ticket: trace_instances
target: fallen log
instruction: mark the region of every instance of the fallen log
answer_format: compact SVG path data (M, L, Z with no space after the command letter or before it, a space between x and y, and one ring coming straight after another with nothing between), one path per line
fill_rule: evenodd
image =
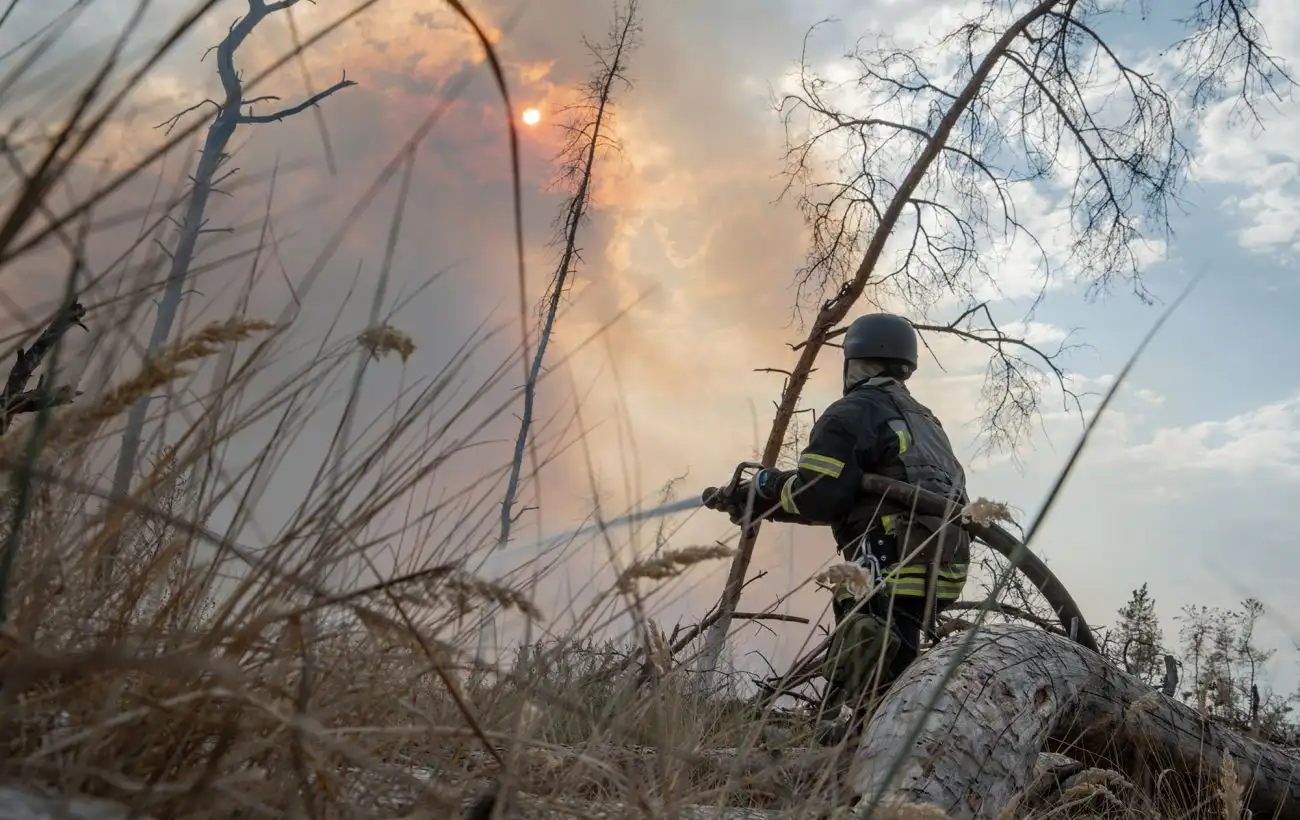
M869 721L849 774L853 791L868 803L877 797L934 806L945 811L952 820L993 820L1028 788L1040 751L1062 752L1088 766L1112 770L1160 792L1161 797L1217 794L1232 777L1244 792L1243 805L1259 817L1300 820L1300 753L1257 740L1202 717L1197 711L1152 689L1076 643L1036 628L1010 623L981 627L967 643L965 634L945 641L912 664L893 685ZM908 740L931 698L936 698L916 739ZM942 680L951 663L959 665L945 685ZM895 776L887 782L890 767L903 754Z
M1095 652L1100 650L1078 605L1054 573L1018 539L997 524L974 521L966 521L960 523L971 535L1008 559L1039 591L1058 617L1064 632L1081 645ZM866 492L887 501L903 510L910 510L955 521L960 520L960 508L941 496L902 482L876 475L866 475L860 483Z

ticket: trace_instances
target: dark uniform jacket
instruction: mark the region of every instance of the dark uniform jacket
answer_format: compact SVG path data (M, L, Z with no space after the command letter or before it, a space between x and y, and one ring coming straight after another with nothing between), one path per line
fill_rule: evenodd
M952 499L960 507L967 503L964 472L939 421L896 380L878 376L858 384L826 409L814 426L796 469L778 475L779 508L769 516L770 520L829 526L839 549L848 560L854 560L862 549L875 556L885 571L885 581L896 596L925 597L930 589L940 603L958 599L964 586L971 543L963 528L866 495L860 484L864 474L876 474L900 480Z

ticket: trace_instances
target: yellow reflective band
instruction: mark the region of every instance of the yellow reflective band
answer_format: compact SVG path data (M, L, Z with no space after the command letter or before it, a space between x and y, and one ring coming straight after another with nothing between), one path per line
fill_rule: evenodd
M801 455L798 464L798 468L826 476L833 479L837 479L841 476L845 463L827 456L806 452Z
M905 421L900 419L889 422L889 427L895 432L899 447L898 451L900 455L904 453L909 449L912 439L910 432L907 427Z
M900 597L925 597L927 588L924 580L918 579L904 579L895 581L886 580L886 586L893 595ZM942 600L955 600L960 597L964 585L940 584L935 585L935 597Z
M902 597L924 597L926 590L926 586L924 580L920 579L915 580L907 579L906 580L892 581L887 580L886 585L894 595Z
M902 597L922 597L926 595L929 576L932 569L929 565L904 565L895 567L884 573L884 581L886 586L894 595ZM943 564L937 573L933 589L935 597L940 600L949 601L959 599L966 581L967 564Z
M792 489L797 479L797 475L792 475L782 486L779 494L780 508L788 514L799 515L800 512L794 500Z
M889 576L909 576L924 577L929 575L931 567L927 565L912 564L899 566L889 569L885 574ZM964 581L966 577L966 565L952 564L941 565L936 574L940 580Z

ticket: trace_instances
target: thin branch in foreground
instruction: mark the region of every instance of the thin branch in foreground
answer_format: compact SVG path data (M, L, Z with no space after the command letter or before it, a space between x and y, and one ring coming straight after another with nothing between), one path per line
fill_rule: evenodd
M314 94L300 103L267 115L255 115L251 113L240 115L236 121L240 124L249 124L278 122L316 106L322 101L337 92L357 85L356 81L348 80L344 71L343 78L338 82L323 90ZM246 101L245 106L250 104L254 101Z
M561 209L558 240L562 243L560 257L544 303L543 323L539 335L539 343L528 369L524 386L524 404L509 475L501 509L497 547L503 547L508 542L513 524L517 519L514 508L532 421L537 383L562 299L579 259L578 232L586 217L599 150L612 117L613 94L616 83L630 84L624 74L628 55L636 47L640 27L637 15L637 0L627 0L626 6L616 14L607 44L602 48L589 47L601 68L587 85L590 119L567 129L574 136L561 154L560 179L576 179L576 187Z

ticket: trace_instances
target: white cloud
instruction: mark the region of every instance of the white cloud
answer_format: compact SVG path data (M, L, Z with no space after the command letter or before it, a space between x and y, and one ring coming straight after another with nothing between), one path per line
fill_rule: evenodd
M1145 463L1166 471L1202 470L1242 477L1271 473L1292 480L1300 480L1300 393L1220 421L1205 421L1182 427L1168 427L1157 430L1148 442L1124 447L1123 458Z
M1047 323L1034 321L1019 321L1006 324L1002 326L1004 332L1013 337L1021 338L1028 343L1037 346L1047 346L1064 341L1068 337L1068 332L1065 328Z
M1032 300L1045 292L1072 287L1080 270L1071 202L1076 192L1076 170L1088 166L1083 150L1065 141L1055 148L1057 165L1050 179L996 184L979 174L958 173L938 162L916 192L920 200L941 203L942 208L905 211L891 236L878 268L891 271L906 261L921 283L899 278L890 283L913 309L941 318L963 309L968 301ZM856 58L842 56L838 46L845 33L861 30L851 24L821 28L810 41L808 61L820 81L814 94L828 106L848 116L860 116L874 121L911 123L923 129L932 113L927 102L893 92L887 84L858 82L864 68ZM961 24L987 11L987 4L958 0L912 12L883 28L877 21L868 30L889 32L887 39L901 48L918 48L914 55L925 74L941 84L965 65L965 45L938 44L940 32L957 30ZM861 173L865 149L874 178L902 180L918 156L916 139L891 136L887 126L868 128L869 150L851 129L838 129L817 139L819 149L806 158L812 175L847 179ZM1122 94L1114 94L1114 84L1123 85L1117 70L1103 61L1083 92L1098 121L1112 125L1131 116ZM993 120L1015 123L1019 114L1013 88L995 87L988 96ZM828 124L798 105L787 104L793 134L823 132ZM1164 242L1152 241L1132 247L1139 270L1165 257ZM794 72L776 81L777 93L805 97ZM977 155L984 154L983 138L996 142L995 136L983 135L972 146L964 136L955 144ZM1009 126L1006 144L991 154L1019 152L1015 126ZM878 196L889 192L875 180L858 184ZM1010 217L1017 227L1006 225L1001 213L1003 197L1012 204ZM960 229L942 211L950 207L964 222ZM954 250L975 244L976 259ZM926 252L926 238L942 251ZM975 237L951 238L970 229ZM940 266L947 271L941 278L934 270ZM1129 63L1145 64L1130 55ZM858 47L870 49L870 39ZM864 217L863 232L871 228Z
M1103 391L1109 388L1114 382L1116 377L1115 374L1104 374L1097 376L1088 376L1081 374L1071 374L1070 379L1071 386L1080 390L1090 390Z
M1164 396L1149 389L1145 388L1141 388L1135 391L1134 395L1139 399L1145 403L1156 406L1162 405L1165 400Z
M1192 175L1194 180L1243 186L1250 192L1225 199L1221 207L1244 218L1247 224L1237 235L1241 246L1253 251L1282 251L1300 249L1300 150L1300 99L1290 97L1279 104L1260 108L1265 123L1262 129L1233 115L1237 100L1230 99L1212 107L1199 125ZM1300 6L1286 0L1261 0L1256 14L1269 33L1273 53L1292 66L1300 62Z

